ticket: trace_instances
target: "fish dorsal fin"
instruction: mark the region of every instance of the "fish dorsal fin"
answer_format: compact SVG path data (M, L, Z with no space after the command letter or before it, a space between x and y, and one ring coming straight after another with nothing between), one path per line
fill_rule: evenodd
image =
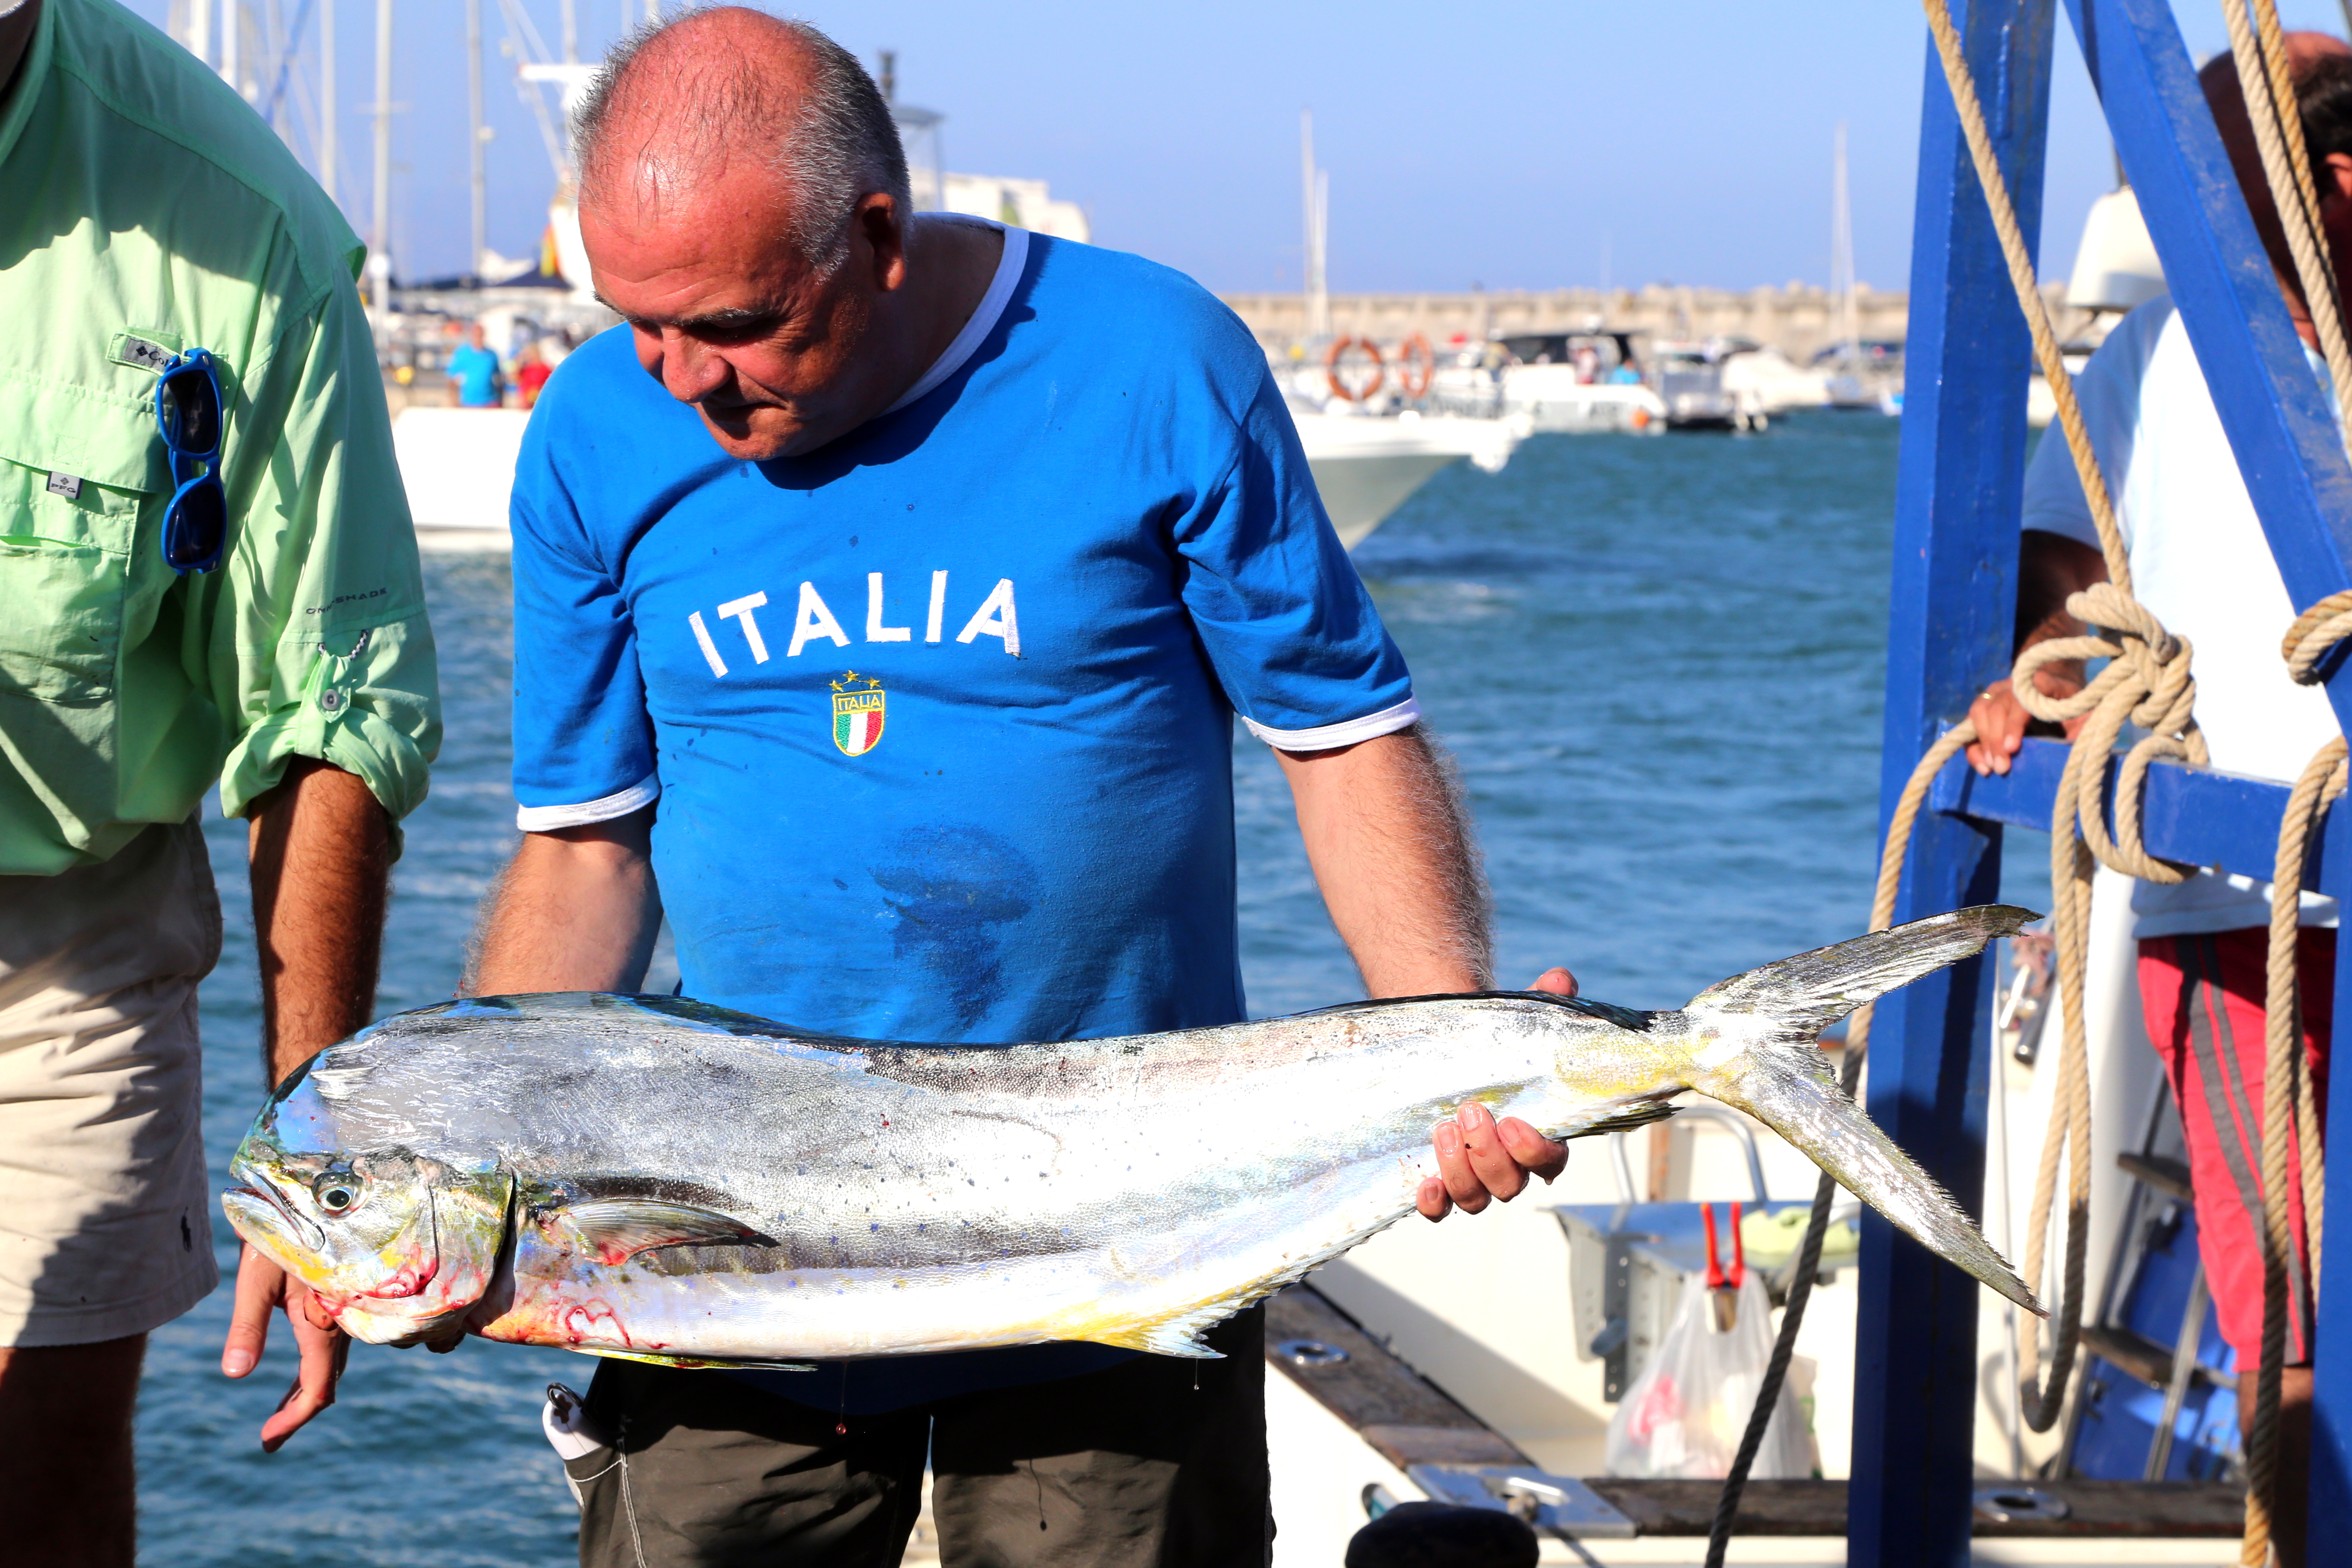
M617 1264L639 1252L678 1245L778 1245L772 1238L726 1215L689 1205L652 1199L614 1198L569 1204L543 1213L537 1223L554 1238L607 1265Z

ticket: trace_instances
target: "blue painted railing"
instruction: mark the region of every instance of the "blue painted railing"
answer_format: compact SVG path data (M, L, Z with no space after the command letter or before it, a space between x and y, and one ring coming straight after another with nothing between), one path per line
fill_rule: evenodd
M1882 767L1882 825L1924 749L2010 666L2030 347L1933 47L1926 64ZM2194 70L2167 0L2066 0L2073 28L2290 596L2298 609L2352 584L2352 479L2332 410L2312 376L2195 79ZM1958 1568L1969 1560L1978 1288L1867 1214L1864 1225L1848 1561L1855 1568ZM1917 984L1882 1005L1873 1033L1870 1112L1970 1206L1982 1190L1990 973L1980 962ZM1996 897L2000 825L2048 826L2063 750L2030 742L2008 778L1979 779L1957 762L1939 779L1906 859L1898 921ZM2031 248L2037 241L2049 84L2055 49L2053 0L1955 0L1953 11ZM2160 763L2149 772L2143 826L2148 848L2164 857L2269 878L2284 787ZM2325 1250L2317 1336L2312 1539L2352 1539L2352 1242ZM2352 895L2352 808L2333 813L2308 875L2340 900ZM2352 659L2336 658L2326 688L2340 721L2352 731ZM2352 1158L2329 1164L2328 1209L2352 1215ZM2352 1128L2352 1073L2336 1074L2330 1125ZM2338 991L2352 996L2352 942L2344 943Z

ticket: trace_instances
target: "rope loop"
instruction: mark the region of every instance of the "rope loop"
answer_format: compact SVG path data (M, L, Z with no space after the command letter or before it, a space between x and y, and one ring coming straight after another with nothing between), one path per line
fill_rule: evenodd
M2281 652L2289 668L2290 678L2302 686L2319 684L2316 666L2336 643L2352 635L2352 590L2342 590L2323 598L2299 615L2282 641Z

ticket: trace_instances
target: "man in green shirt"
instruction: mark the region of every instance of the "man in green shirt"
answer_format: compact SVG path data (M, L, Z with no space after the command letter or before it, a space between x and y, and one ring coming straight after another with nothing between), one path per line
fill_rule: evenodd
M199 1129L195 985L219 954L220 916L194 814L215 783L226 813L248 817L267 1077L272 1081L369 1018L395 822L421 800L439 734L434 654L373 343L353 285L362 249L331 203L249 108L186 52L110 0L0 0L0 1560L128 1565L133 1548L130 1417L145 1335L213 1289L209 1193ZM262 1432L271 1447L331 1400L341 1344L299 1286L248 1252L223 1370L250 1372L273 1307L284 1306L302 1352L302 1374Z

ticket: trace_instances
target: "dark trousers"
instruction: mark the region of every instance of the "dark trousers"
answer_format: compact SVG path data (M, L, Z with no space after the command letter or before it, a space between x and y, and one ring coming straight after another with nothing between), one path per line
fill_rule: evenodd
M848 1415L779 1398L719 1373L607 1360L599 1367L586 1402L591 1420L614 1442L566 1465L582 1495L582 1568L889 1568L898 1563L918 1514L927 1454L932 1475L932 1505L944 1568L1242 1568L1267 1562L1272 1534L1264 1418L1263 1310L1251 1310L1206 1336L1224 1359L1205 1361L1145 1355L1093 1373L973 1394L878 1415Z

